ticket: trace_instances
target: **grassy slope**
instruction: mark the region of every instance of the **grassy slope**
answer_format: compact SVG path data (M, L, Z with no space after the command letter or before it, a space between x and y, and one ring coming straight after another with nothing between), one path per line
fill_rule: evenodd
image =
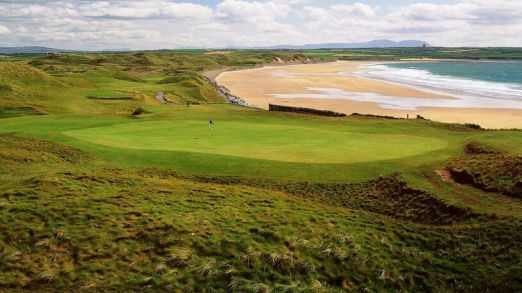
M45 139L50 139L84 149L119 163L157 165L195 174L252 176L270 178L274 177L301 180L355 182L369 179L396 171L407 171L426 165L434 168L443 166L446 159L461 154L466 141L484 136L484 131L448 131L434 123L421 121L389 120L361 117L329 118L273 113L225 105L201 105L188 108L184 106L166 107L162 106L146 107L152 113L137 119L114 116L69 116L65 118L60 116L30 117L7 119L0 126L0 132L13 132ZM314 134L319 131L336 134L331 136L317 136L313 139L318 143L296 154L299 146L291 142L306 134L305 129ZM388 144L377 143L379 134L394 139L404 135L413 142L409 145L397 143L393 140ZM247 127L265 130L263 136L276 137L286 136L285 140L269 138L265 142L256 138L258 133L243 132ZM522 133L516 132L498 132L497 142L512 141ZM215 120L214 137L208 139L208 120L211 116ZM305 154L312 154L323 160L310 164L294 162L296 158L301 161L311 161ZM225 133L223 138L219 137L229 124L234 126ZM402 152L401 156L389 152L390 148ZM330 157L334 157L340 163L330 164ZM369 144L365 150L358 149L364 143ZM377 138L360 142L361 137ZM382 160L393 154L397 159ZM517 149L506 149L506 151L520 151L520 144ZM332 142L338 147L324 147ZM195 121L199 123L199 128L194 129ZM337 172L331 172L333 165Z
M465 127L420 120L388 120L366 117L329 118L268 112L208 102L221 99L201 79L199 71L227 66L243 67L268 62L278 57L286 61L304 59L302 54L241 51L229 54L204 54L203 50L172 53L64 55L32 58L24 61L33 67L19 67L0 62L0 84L21 87L11 95L0 97L0 119L0 132L0 150L0 286L13 289L58 291L77 290L236 291L240 292L357 290L382 291L521 291L520 240L522 201L442 180L433 171L464 153L464 146L472 142L500 152L522 153L522 131L476 131ZM195 101L203 104L188 107L158 105L152 98L157 91L166 91L168 99L180 103ZM86 98L94 92L111 97L130 94L133 100L103 100ZM210 117L215 121L213 138L207 139L207 128ZM130 117L129 113L141 106L151 113ZM305 139L314 142L303 149L298 143ZM53 115L31 116L42 112Z
M18 63L4 62L0 64L0 90L2 97L0 100L0 109L11 109L12 112L17 109L31 108L34 112L47 114L54 113L66 114L87 112L94 113L125 113L133 110L147 102L146 96L141 94L132 92L135 99L131 101L97 101L87 98L90 92L98 87L98 86L84 79L54 77L42 71L29 66Z
M12 63L2 62L0 65L0 95L2 98L2 104L8 106L39 107L45 110L49 91L65 90L66 85L41 71L29 66Z
M376 291L451 291L486 290L516 291L521 285L515 277L521 266L516 260L522 247L513 237L520 233L520 218L500 218L496 220L455 218L452 223L456 226L434 227L396 220L352 206L341 207L304 197L242 185L223 185L170 175L159 169L133 170L115 167L86 153L51 143L2 135L0 149L1 170L0 207L3 214L0 223L2 245L0 251L1 285L7 288L33 290L89 290L93 291L149 289L159 291L193 290L200 291L224 290L257 292L271 289L293 291L365 290ZM366 198L376 203L389 201L385 198ZM433 212L441 212L433 205L423 207Z
M92 90L88 92L88 98L99 99L120 99L131 98L132 94L117 91L103 90Z
M299 62L316 58L293 52L240 52L232 54L207 54L203 51L193 51L132 53L36 55L16 61L0 62L0 78L12 76L19 80L27 80L31 81L21 86L13 85L10 80L0 80L0 111L22 113L27 111L21 109L14 111L12 107L23 108L28 106L41 113L62 114L82 113L87 114L130 114L141 106L160 104L154 98L157 92L165 92L168 100L178 104L195 103L224 103L224 98L217 94L212 85L206 83L201 74L204 70L219 69L226 67L246 67L264 64L280 59L286 62ZM49 86L43 88L39 87L44 80L60 83L59 87L49 81ZM21 114L8 114L15 117Z
M522 198L522 156L513 154L504 154L492 151L473 145L468 145L466 149L468 154L454 159L448 164L448 170L452 173L455 180L464 184L468 184L492 192L498 192L510 196Z

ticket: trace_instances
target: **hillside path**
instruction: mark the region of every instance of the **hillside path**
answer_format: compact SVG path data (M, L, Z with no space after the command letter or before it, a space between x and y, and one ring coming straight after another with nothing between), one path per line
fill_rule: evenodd
M156 98L158 101L163 103L167 105L172 105L175 104L165 99L165 93L163 92L157 92Z

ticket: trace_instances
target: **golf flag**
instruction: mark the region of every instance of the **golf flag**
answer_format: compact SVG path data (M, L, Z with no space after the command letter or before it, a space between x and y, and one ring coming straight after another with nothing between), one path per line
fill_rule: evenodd
M214 120L210 119L209 124L209 138L211 135L211 125L215 123L212 121Z
M214 124L212 119L210 119L210 124Z

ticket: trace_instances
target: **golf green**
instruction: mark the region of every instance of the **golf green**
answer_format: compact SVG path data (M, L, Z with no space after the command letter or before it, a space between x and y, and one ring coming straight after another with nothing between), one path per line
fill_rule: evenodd
M141 122L83 129L65 132L65 134L75 138L106 146L130 149L175 151L225 155L259 159L289 162L320 163L355 163L385 160L408 157L444 148L448 143L442 140L411 135L383 134L372 134L344 131L325 130L318 127L240 122L222 122L212 125L212 131L210 137L208 130L208 121L174 120L163 120Z

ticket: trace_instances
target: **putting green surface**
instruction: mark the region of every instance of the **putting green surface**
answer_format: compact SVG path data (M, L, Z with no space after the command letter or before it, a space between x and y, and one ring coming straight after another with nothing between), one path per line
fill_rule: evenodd
M208 121L174 120L160 120L82 129L64 132L68 136L101 145L129 149L174 151L213 154L289 162L318 163L356 163L394 159L417 155L446 147L448 143L442 140L411 135L387 134L373 134L343 131L324 130L318 127L304 127L292 125L239 122L221 122L213 125L211 138L208 134Z

